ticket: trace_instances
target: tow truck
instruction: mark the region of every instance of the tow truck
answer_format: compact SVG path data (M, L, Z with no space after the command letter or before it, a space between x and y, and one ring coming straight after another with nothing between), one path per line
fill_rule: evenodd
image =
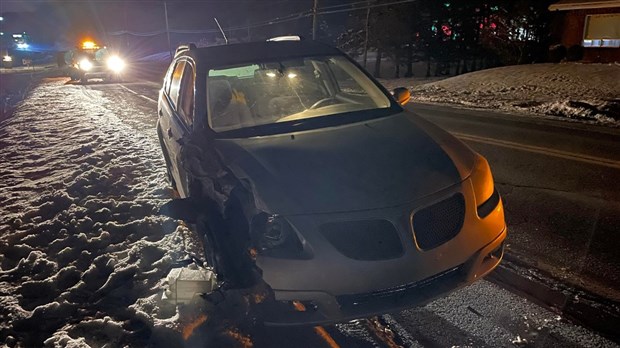
M126 67L126 62L117 54L112 54L106 46L102 47L92 41L84 41L75 49L67 52L65 59L70 67L68 75L72 81L78 81L85 83L91 78L97 78L110 81L120 81L123 73Z

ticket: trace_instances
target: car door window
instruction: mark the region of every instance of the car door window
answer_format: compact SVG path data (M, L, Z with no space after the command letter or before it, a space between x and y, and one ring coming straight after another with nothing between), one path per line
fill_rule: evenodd
M185 61L179 61L176 66L172 75L169 94L170 99L172 103L175 108L177 107L177 103L179 96L181 80L184 70L185 65Z
M180 105L178 112L184 122L185 122L190 129L193 123L194 103L194 86L195 76L193 67L189 64L185 64L185 68L181 82L181 91L179 95L180 101L176 104Z
M172 74L176 66L173 62L166 73L164 80L164 90L166 94L169 94L170 92L170 87L172 78Z

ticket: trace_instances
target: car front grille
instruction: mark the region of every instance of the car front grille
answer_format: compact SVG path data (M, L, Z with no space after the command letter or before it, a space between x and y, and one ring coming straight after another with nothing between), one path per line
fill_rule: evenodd
M465 204L463 195L460 192L451 197L417 211L413 216L412 227L416 242L419 248L425 250L432 249L441 245L455 237L459 232L463 226L465 213Z
M393 259L399 257L403 254L403 248L401 240L393 224L385 220L363 220L361 221L334 222L323 224L320 229L321 234L341 253L347 257L358 260L369 260L367 261Z

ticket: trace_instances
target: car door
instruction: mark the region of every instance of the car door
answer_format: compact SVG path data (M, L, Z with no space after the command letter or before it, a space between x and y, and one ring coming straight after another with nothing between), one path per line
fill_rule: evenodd
M195 71L193 63L187 59L180 59L177 63L172 74L168 96L170 108L169 113L169 122L167 129L162 129L170 155L170 159L172 167L171 171L180 194L183 198L188 196L187 183L187 174L183 167L181 155L181 148L185 138L190 134L193 127L194 110L194 91Z

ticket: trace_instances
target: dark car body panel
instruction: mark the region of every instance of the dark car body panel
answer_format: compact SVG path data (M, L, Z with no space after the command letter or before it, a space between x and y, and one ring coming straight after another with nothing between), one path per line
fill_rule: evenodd
M407 113L403 113L373 120L313 131L240 139L217 140L215 144L221 155L234 168L238 168L251 178L259 195L273 211L283 215L337 212L382 208L402 204L449 187L461 181L459 173L448 155L425 133L410 120Z

